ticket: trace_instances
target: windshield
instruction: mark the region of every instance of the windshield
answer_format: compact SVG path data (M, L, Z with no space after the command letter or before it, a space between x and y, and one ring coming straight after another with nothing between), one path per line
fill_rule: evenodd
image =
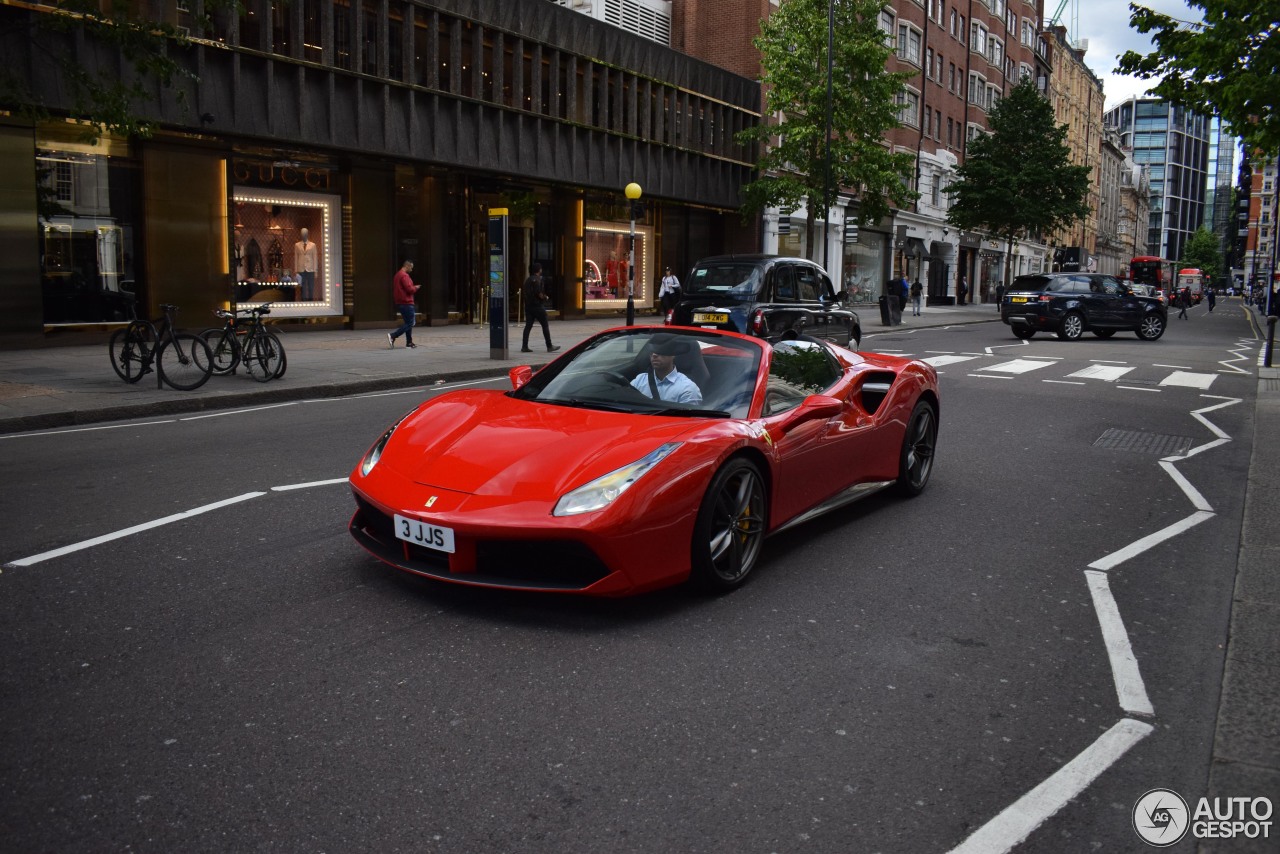
M702 262L695 266L685 286L686 294L710 295L717 294L743 299L753 298L760 292L762 280L760 266L754 262L727 260L723 262Z
M755 388L761 359L761 347L756 343L705 332L646 327L602 334L582 349L538 372L527 384L509 394L514 397L551 404L650 415L732 418L746 418Z

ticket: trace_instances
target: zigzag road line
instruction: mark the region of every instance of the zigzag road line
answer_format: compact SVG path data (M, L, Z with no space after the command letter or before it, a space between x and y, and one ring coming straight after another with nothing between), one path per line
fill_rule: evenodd
M1173 464L1231 441L1230 437L1203 415L1242 402L1231 397L1222 402L1190 413L1218 438L1182 454L1163 458L1159 463L1179 487L1196 511L1185 519L1146 536L1090 564L1084 573L1105 645L1120 708L1126 714L1154 718L1154 708L1149 700L1126 628L1110 588L1106 571L1217 515L1209 503ZM948 854L993 854L1011 851L1155 729L1150 723L1125 716L1078 756L974 832Z
M1219 364L1223 366L1222 372L1227 372L1243 374L1252 376L1251 372L1231 363L1234 362L1242 362L1247 360L1249 351L1253 349L1252 342L1244 341L1240 341L1236 343L1239 349L1227 350L1236 357L1234 358L1220 361Z

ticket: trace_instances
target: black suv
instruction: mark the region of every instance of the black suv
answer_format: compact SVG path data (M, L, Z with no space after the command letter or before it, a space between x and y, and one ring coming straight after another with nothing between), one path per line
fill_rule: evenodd
M1161 300L1136 293L1124 283L1112 276L1087 273L1044 273L1017 277L1006 291L1000 306L1001 318L1019 339L1030 339L1037 331L1052 331L1062 340L1078 340L1086 330L1101 338L1108 338L1117 331L1133 331L1143 340L1153 341L1161 337L1167 325L1167 311Z
M755 336L774 342L806 335L830 340L842 346L857 348L861 338L860 320L855 312L841 307L842 296L836 293L828 276L818 264L801 258L764 255L729 255L707 258L697 262L683 283L679 301L666 315L666 324L721 329Z

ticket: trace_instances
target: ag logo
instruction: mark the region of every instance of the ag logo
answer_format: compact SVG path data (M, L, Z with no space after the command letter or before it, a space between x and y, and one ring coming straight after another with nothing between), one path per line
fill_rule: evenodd
M1181 796L1171 790L1159 788L1146 792L1135 804L1132 815L1133 826L1138 835L1148 844L1158 847L1169 847L1182 839L1188 830L1190 817L1187 805Z

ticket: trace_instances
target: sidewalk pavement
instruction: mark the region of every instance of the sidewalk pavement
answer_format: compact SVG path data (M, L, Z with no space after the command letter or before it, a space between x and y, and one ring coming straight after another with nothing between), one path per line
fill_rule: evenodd
M261 383L244 374L214 378L192 393L157 387L154 373L132 386L121 381L110 367L105 344L0 352L0 434L78 426L95 422L345 395L397 388L429 387L443 382L504 376L510 368L522 364L542 365L549 361L538 327L533 330L534 353L519 353L522 325L508 327L509 359L492 359L488 326L460 325L417 328L418 349L388 348L386 329L282 332L289 364L285 377ZM1263 368L1259 358L1254 445L1247 483L1242 534L1211 773L1205 797L1267 796L1280 808L1280 539L1280 368ZM877 306L860 307L864 349L875 350L877 337L917 328L999 321L994 304L925 308L922 316L905 315L903 326L884 327ZM622 316L551 321L553 341L565 350L601 330L626 324ZM1219 839L1214 851L1250 850ZM656 316L637 316L637 324L658 323Z
M157 373L146 374L136 385L123 382L111 368L106 343L0 351L0 434L74 426L104 421L257 405L293 400L347 395L370 391L431 386L439 382L501 377L518 364L544 365L554 357L546 352L540 328L535 325L529 341L534 353L519 353L524 324L508 326L508 359L491 359L488 325L419 326L415 331L416 349L407 349L402 338L389 349L386 329L294 331L278 326L287 354L287 370L283 377L260 383L242 371L228 377L215 376L195 391L186 392L158 386ZM999 320L994 304L925 308L922 317L907 315L902 326L882 327L877 306L858 307L866 349L873 349L876 334L931 326ZM553 343L565 350L599 331L626 324L622 315L550 321ZM637 325L662 322L651 314L636 317Z

